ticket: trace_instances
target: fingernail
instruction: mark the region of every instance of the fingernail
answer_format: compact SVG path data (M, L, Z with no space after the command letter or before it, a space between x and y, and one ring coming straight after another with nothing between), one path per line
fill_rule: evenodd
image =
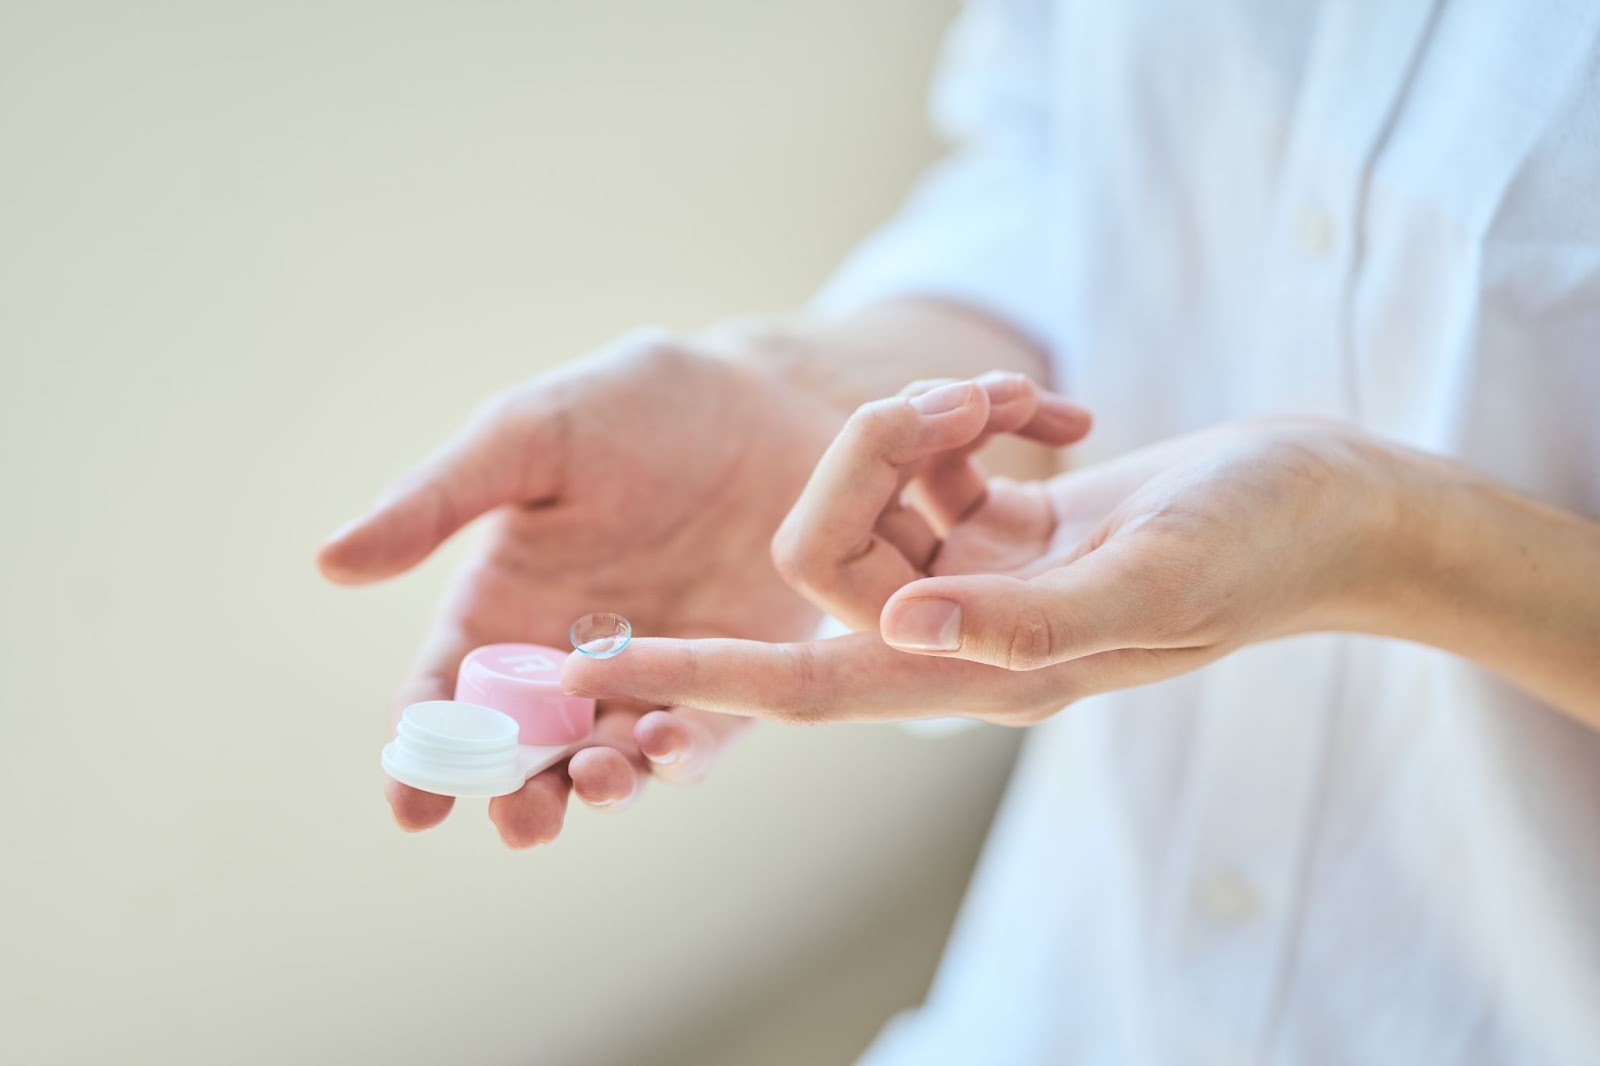
M609 799L602 800L586 801L591 806L599 808L610 807L615 803L615 800Z
M940 599L917 599L899 605L886 621L883 634L885 640L895 646L917 651L954 651L960 647L961 609L956 602Z
M973 396L974 388L973 383L964 381L944 385L910 399L911 405L921 413L931 415L952 411L964 405Z
M991 399L996 399L995 394L1000 393L999 400L1006 401L1017 398L1025 392L1029 379L1023 374L1007 371L991 371L977 377L976 382L991 394Z
M648 760L652 763L658 765L669 765L675 763L679 758L679 753L674 751L661 755L654 755L645 753Z

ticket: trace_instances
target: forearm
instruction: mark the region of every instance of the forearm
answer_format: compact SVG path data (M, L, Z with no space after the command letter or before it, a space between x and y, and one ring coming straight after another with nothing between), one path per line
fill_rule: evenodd
M1388 594L1371 627L1384 634L1425 643L1476 661L1571 716L1600 729L1600 524L1535 501L1450 462L1408 453L1398 463L1399 498L1391 518L1398 547L1385 584Z
M711 330L701 339L721 354L780 376L789 387L821 399L842 418L863 403L891 395L915 380L931 378L970 378L992 370L1019 372L1048 387L1051 383L1049 357L1036 343L981 312L949 302L910 299L881 304L835 322L736 322ZM991 470L1021 479L1046 476L1054 471L1055 458L1047 449L1010 439L993 442L984 455Z

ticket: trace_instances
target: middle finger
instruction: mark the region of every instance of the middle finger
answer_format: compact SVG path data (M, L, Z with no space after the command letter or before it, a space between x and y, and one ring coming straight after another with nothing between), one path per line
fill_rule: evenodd
M898 506L898 497L917 464L934 454L968 445L983 433L989 410L988 394L973 382L953 382L914 397L898 396L866 404L855 412L819 462L800 497L774 537L773 557L783 575L814 601L854 629L875 629L882 605L895 590L920 575L909 559L875 529L886 509Z

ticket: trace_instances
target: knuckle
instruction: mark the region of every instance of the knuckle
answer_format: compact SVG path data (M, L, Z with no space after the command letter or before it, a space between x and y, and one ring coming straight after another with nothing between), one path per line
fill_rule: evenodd
M842 434L852 446L875 454L889 450L904 433L905 414L909 409L905 401L897 397L872 401L858 407L849 418Z
M1030 605L1021 609L1014 621L1005 655L1004 665L1011 670L1033 670L1053 663L1060 643L1055 626L1040 607Z
M902 388L896 395L903 398L911 398L941 386L954 383L960 379L949 377L925 378L914 381Z
M623 355L649 374L666 377L675 377L689 371L699 357L692 350L681 338L664 329L653 327L633 330L617 340L616 347Z
M793 585L800 576L800 568L802 548L799 535L786 520L774 534L769 545L770 559L780 576L787 583Z
M829 704L825 693L821 691L814 652L807 644L787 644L781 646L784 662L782 671L783 683L777 687L778 718L783 724L801 727L810 727L826 721Z
M681 661L679 682L677 686L680 691L686 693L693 693L701 690L703 673L700 648L693 642L689 642L685 647L684 654ZM680 702L675 700L669 702Z
M991 401L1002 403L1011 402L1032 398L1037 395L1037 388L1033 379L1022 373L1014 371L991 370L974 379L991 395Z
M780 576L789 586L797 588L810 587L822 579L829 569L828 561L797 524L784 523L774 535L770 547L771 559Z
M494 392L479 403L472 417L472 422L482 426L494 426L501 425L515 417L522 405L523 386L515 386Z

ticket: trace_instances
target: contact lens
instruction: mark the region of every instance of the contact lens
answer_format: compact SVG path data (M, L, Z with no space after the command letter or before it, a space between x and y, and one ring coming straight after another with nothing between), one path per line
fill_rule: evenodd
M596 658L609 658L621 652L631 640L632 631L630 622L619 614L608 612L596 612L584 616L574 622L569 631L570 641L577 652Z

